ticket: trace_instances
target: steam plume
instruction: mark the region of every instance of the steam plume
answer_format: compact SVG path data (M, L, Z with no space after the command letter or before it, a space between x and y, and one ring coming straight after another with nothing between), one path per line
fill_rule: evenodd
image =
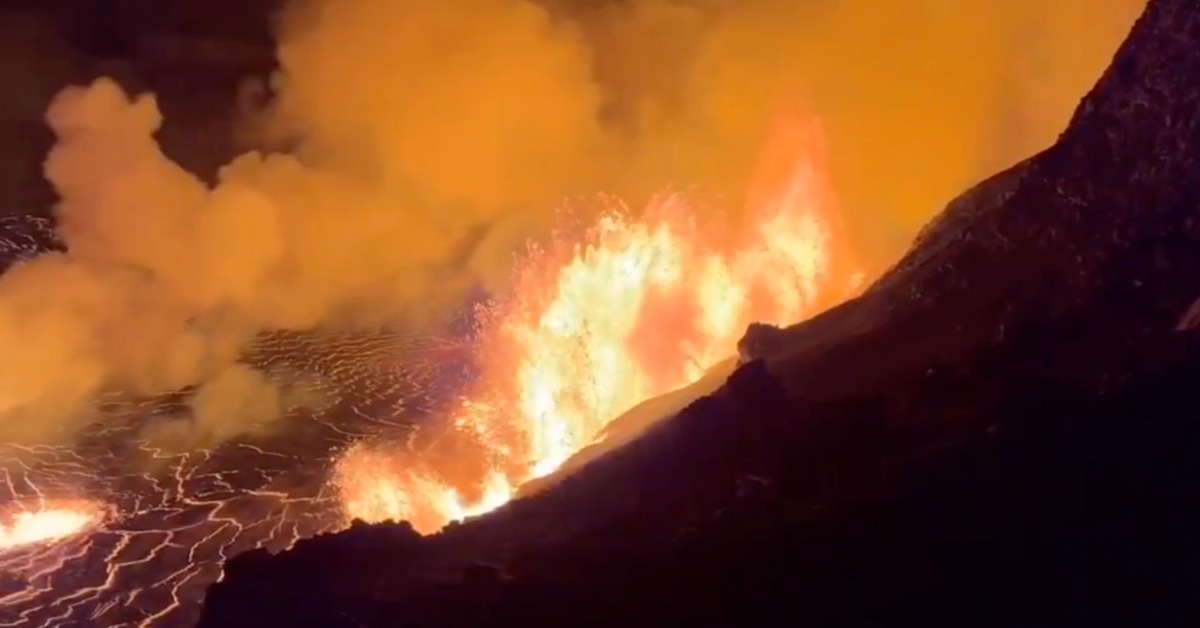
M1145 0L1020 0L966 3L943 0L645 0L588 4L518 0L314 0L294 5L280 17L277 97L252 123L265 147L289 146L288 154L248 153L231 162L211 188L165 157L152 137L163 120L152 96L129 96L112 80L63 90L46 115L59 140L44 169L60 196L58 228L69 252L43 255L0 276L0 341L8 352L0 365L0 439L38 442L67 440L89 419L87 400L113 388L145 395L198 386L183 441L209 443L261 428L279 416L280 394L268 379L237 363L242 351L258 332L348 326L401 319L416 323L453 306L472 285L502 289L515 244L547 229L563 196L605 190L639 198L669 185L702 187L718 199L740 195L773 113L800 104L824 118L832 141L834 175L857 244L881 264L958 188L1049 143L1091 81L1098 75Z

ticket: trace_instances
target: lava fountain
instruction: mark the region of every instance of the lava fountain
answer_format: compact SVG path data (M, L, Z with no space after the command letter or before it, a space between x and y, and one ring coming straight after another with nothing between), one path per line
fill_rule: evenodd
M103 509L96 503L84 501L64 501L62 502L44 502L35 507L27 506L18 506L5 513L0 513L0 554L32 546L52 543L87 532L100 523L103 518Z
M348 519L409 521L418 532L432 533L454 520L492 510L508 501L521 484L554 472L572 455L593 442L611 420L645 400L697 381L707 368L734 353L738 339L750 322L787 323L802 320L854 291L862 276L849 273L826 167L826 153L819 123L807 118L787 118L776 125L748 191L743 225L733 244L713 242L698 225L687 197L664 195L638 215L614 201L578 240L559 236L548 247L531 249L518 265L511 292L484 306L477 333L480 379L450 412L447 424L419 435L406 446L361 443L347 450L336 463L334 479Z

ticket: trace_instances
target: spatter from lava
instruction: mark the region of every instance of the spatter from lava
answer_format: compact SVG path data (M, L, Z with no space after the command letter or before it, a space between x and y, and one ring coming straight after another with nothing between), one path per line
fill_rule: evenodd
M77 532L0 551L0 627L86 625L185 626L197 620L206 587L218 579L226 559L260 546L276 552L291 546L296 540L339 528L344 522L339 502L327 487L329 463L338 451L357 440L401 434L433 407L432 393L460 373L457 343L381 329L372 332L270 336L262 339L247 357L258 367L317 386L323 406L290 409L285 428L272 437L226 443L211 449L174 454L157 449L139 436L147 420L172 420L174 398L98 400L97 408L105 417L71 447L0 445L0 510L42 511L62 504L89 505L99 513ZM7 218L0 220L0 256L10 263L56 247L48 220Z

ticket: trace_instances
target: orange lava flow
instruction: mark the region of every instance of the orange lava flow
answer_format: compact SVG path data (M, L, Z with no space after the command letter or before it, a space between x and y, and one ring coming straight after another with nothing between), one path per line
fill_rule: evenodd
M85 532L100 522L103 516L102 509L95 504L80 502L47 503L35 509L19 508L11 512L0 514L0 553L27 546L49 543Z
M574 245L561 238L548 248L531 251L519 265L510 295L488 305L478 333L479 380L451 413L445 428L419 437L407 447L361 443L347 450L335 464L334 481L348 519L409 521L419 533L434 533L450 522L492 510L508 501L522 483L552 473L576 452L594 442L608 422L645 400L697 381L707 368L734 354L737 342L750 322L790 323L802 320L848 295L862 278L847 273L834 199L828 182L823 137L816 121L789 119L776 126L748 192L743 225L733 245L712 243L695 223L687 198L677 195L661 197L637 217L618 205L603 213Z

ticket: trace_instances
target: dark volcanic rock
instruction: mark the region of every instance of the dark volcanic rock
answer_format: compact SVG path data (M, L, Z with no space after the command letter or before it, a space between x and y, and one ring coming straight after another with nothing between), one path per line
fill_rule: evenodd
M1192 0L1154 0L1057 145L968 191L924 231L911 252L862 296L794 329L753 328L741 346L743 364L719 391L556 483L485 517L422 540L400 526L360 526L339 535L310 540L277 557L254 552L229 562L226 580L211 588L202 623L213 626L366 625L374 626L653 625L775 625L1168 626L1193 624L1192 586L1200 575L1200 458L1192 455L1200 441L1200 339L1175 325L1200 292L1200 236L1196 191L1200 175L1200 4Z
M1098 384L1121 375L1123 355L1136 350L1142 336L1177 320L1200 291L1200 225L1197 221L1197 183L1200 179L1200 119L1194 78L1200 70L1198 9L1192 2L1152 2L1094 90L1085 99L1058 144L961 196L923 233L914 249L860 298L793 330L752 357L765 357L790 389L836 394L866 386L919 363L952 362L1000 341L1013 325L1074 317L1083 328L1062 342L1075 342L1078 359L1060 367L1061 374ZM861 359L904 353L898 360ZM842 359L825 355L832 344Z

